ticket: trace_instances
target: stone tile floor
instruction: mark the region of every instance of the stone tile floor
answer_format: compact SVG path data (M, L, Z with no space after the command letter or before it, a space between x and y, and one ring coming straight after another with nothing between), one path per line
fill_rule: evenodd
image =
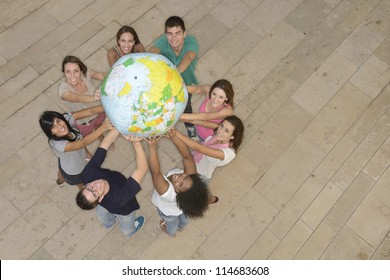
M0 149L0 259L390 259L390 36L390 0L221 0L122 0L16 0L0 2L0 129L2 135ZM142 230L130 239L124 238L117 225L111 230L104 229L96 219L95 211L80 211L73 201L78 188L68 185L56 186L56 161L38 124L38 116L46 109L62 111L68 110L58 100L57 89L62 77L60 66L64 56L70 54L80 57L92 69L108 71L106 52L115 42L115 34L121 25L129 24L136 29L147 49L163 31L164 22L171 14L184 17L189 34L197 36L201 47L197 75L202 84L209 84L220 78L226 78L234 84L236 114L243 119L246 127L245 139L236 159L229 165L217 171L211 183L212 192L220 196L220 202L212 206L205 217L193 222L173 240L159 230L157 212L150 202L152 187L149 173L142 183L143 189L138 196L146 223ZM134 166L133 150L123 139L118 139L104 166L130 174ZM170 142L162 140L161 159L164 171L181 164L179 156ZM194 108L198 108L201 100L194 98ZM93 143L89 148L94 151L99 143Z

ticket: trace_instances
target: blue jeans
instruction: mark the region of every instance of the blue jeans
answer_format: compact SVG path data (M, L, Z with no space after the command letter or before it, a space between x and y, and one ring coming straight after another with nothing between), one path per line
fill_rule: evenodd
M189 221L186 215L183 213L178 216L168 216L163 213L158 209L157 208L158 213L163 220L164 220L166 224L166 228L167 232L170 236L175 236L176 233L178 229L182 230L187 225Z
M123 215L113 214L111 213L103 207L99 205L98 205L96 209L97 216L98 218L106 228L108 228L112 227L115 223L117 218L120 224L121 230L126 237L129 237L131 233L135 230L135 213L136 211L131 212L129 215Z

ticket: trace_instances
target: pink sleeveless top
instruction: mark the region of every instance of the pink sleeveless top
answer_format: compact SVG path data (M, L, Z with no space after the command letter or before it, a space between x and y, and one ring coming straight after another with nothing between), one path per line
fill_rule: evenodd
M202 140L204 140L209 136L213 136L214 134L214 129L205 127L199 125L195 125L195 126L197 133ZM199 109L199 112L204 113L206 112L206 105L209 100L210 100L208 96L201 105ZM208 121L216 123L219 123L223 120L221 119L217 119L215 120L208 120ZM222 108L231 107L229 104L225 104L221 106L220 109L221 110Z

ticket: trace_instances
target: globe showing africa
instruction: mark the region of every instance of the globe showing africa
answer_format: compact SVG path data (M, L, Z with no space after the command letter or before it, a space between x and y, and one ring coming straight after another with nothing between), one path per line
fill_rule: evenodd
M103 81L101 88L101 101L107 115L114 126L124 135L133 135L141 137L149 137L162 135L175 125L183 112L187 102L188 94L181 76L177 69L168 59L161 55L149 53L137 53L123 56L115 63Z

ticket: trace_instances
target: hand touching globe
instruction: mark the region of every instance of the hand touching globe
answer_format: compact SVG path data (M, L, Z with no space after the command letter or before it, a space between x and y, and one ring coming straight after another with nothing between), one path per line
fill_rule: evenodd
M187 103L188 97L187 91L181 76L174 65L166 58L162 55L149 53L136 53L123 56L115 63L101 85L101 101L107 115L115 127L124 135L134 135L140 137L148 137L162 135L175 125L183 112Z

